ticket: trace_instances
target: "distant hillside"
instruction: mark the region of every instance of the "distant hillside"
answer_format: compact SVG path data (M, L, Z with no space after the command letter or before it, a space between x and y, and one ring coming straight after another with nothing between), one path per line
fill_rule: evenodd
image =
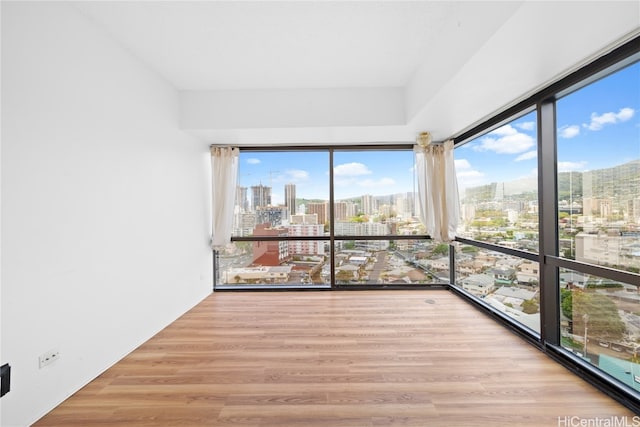
M560 172L558 175L558 184L559 200L581 199L583 195L582 184L583 177L582 172Z
M605 198L614 195L619 199L633 198L638 196L640 185L640 160L634 160L614 167L599 169L586 172L562 172L558 174L558 182L559 200L580 199L584 197L599 198ZM476 187L466 188L465 202L502 200L511 196L533 192L537 191L537 178L526 178L507 182L496 182Z
M635 160L615 167L595 170L583 173L583 197L599 198L610 197L613 195L620 199L625 199L631 197L637 197L640 186L640 160Z
M515 195L534 194L537 190L537 178L532 177L498 183L496 182L480 186L467 188L465 192L464 201L468 202L477 201L491 201L502 200Z

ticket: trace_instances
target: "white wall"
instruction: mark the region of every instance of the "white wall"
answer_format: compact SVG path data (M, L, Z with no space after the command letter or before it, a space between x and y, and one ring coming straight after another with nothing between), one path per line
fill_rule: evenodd
M186 129L226 129L279 128L367 126L391 126L404 125L405 120L403 88L344 88L342 89L303 89L271 90L181 91L182 127Z
M12 364L12 391L1 399L2 427L27 426L201 300L211 291L211 254L208 246L210 201L207 147L178 129L179 94L67 3L2 2L2 315L0 363ZM39 370L38 355L51 349L60 351L59 361Z

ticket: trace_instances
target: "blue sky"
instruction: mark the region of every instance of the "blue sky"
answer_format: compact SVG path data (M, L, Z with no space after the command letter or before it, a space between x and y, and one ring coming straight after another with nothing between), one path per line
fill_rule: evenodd
M640 158L640 62L557 100L558 167L559 171L584 171L614 166ZM505 125L469 142L455 150L456 167L460 189L490 183L537 177L536 126L536 115L534 110ZM302 151L298 152L241 152L239 176L240 185L249 186L261 183L272 187L272 199L275 204L283 202L284 184L295 183L298 197L329 199L329 157L327 152ZM363 152L337 151L334 156L336 199L360 196L364 194L383 195L413 191L413 153L390 151Z
M284 186L288 183L296 184L296 197L315 198L329 200L329 156L327 152L302 151L300 152L241 152L239 172L240 185L249 187L260 183L272 187L272 200L275 204L282 203L284 198ZM381 151L371 152L341 151L334 153L334 186L336 199L360 196L364 194L383 195L412 191L413 187L412 167L413 163L413 152Z
M640 63L636 63L614 74L599 80L558 100L557 104L558 170L562 172L569 171L585 171L610 167L640 158ZM490 133L469 142L455 151L456 167L460 187L464 188L487 183L537 177L536 126L536 113L531 112Z

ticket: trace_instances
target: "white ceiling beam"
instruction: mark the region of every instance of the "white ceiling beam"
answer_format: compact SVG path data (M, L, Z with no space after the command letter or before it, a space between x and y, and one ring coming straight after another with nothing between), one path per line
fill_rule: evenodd
M405 124L404 97L403 88L350 88L348 89L309 89L263 90L201 91L181 91L181 128L190 130L205 129L231 129L327 127L380 126L396 126Z

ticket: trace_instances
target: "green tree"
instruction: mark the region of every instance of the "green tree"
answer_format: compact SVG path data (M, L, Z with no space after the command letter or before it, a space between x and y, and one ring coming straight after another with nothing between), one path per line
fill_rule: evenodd
M339 270L336 274L336 278L338 281L345 282L349 282L349 281L354 279L354 277L353 272L344 270Z
M467 245L468 246L463 246L461 250L462 250L463 253L475 253L479 252L480 249L479 248L475 246Z
M357 213L359 214L355 216L350 218L350 222L354 222L361 223L366 222L368 221L368 217L362 213Z
M569 319L573 319L573 292L568 289L561 289L561 308L563 315Z
M573 252L571 248L567 248L563 250L563 257L569 259L575 259Z
M525 300L522 304L522 309L524 313L529 314L534 314L538 312L539 310L539 306L538 302L534 299L529 299L531 300Z
M343 248L346 250L351 250L355 248L355 242L352 241L348 241L343 244Z
M609 340L621 339L626 328L624 323L620 318L616 304L607 296L599 293L574 290L572 293L572 303L573 301L572 315L574 331L583 331L587 327L589 336ZM585 326L585 319L587 323Z
M433 249L432 253L435 255L445 255L449 253L449 245L445 243L440 243Z

